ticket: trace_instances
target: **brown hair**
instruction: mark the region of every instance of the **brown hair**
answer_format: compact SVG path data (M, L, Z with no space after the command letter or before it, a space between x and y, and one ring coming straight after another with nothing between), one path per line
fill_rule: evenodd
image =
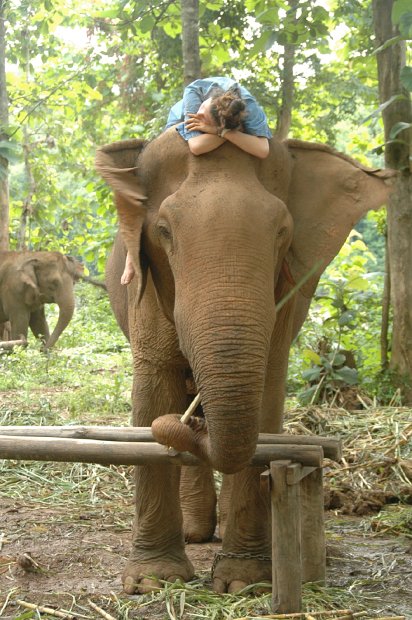
M237 87L233 87L226 91L216 89L211 97L212 99L210 111L218 127L228 129L235 129L239 127L245 115L246 103L242 100L240 91Z

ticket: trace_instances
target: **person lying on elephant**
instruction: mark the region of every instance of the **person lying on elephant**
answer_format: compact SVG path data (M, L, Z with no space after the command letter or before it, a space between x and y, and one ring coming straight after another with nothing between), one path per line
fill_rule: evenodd
M268 140L272 137L268 126L267 119L264 112L250 92L232 79L227 77L212 77L194 81L185 88L183 99L178 102L171 108L166 125L166 129L175 126L180 135L187 141L191 152L195 155L200 155L216 149L227 140L242 150L262 159L266 158L269 153L269 145Z
M213 151L227 141L253 156L263 159L269 155L269 141L271 134L264 111L247 89L228 77L212 77L194 81L185 88L183 98L172 107L169 113L165 130L176 126L176 131L186 140L192 154L199 155ZM134 269L128 254L120 283L127 285L134 278Z

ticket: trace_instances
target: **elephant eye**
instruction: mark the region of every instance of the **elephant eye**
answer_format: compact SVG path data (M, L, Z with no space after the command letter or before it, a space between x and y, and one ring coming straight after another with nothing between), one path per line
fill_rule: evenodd
M279 229L277 233L278 238L285 236L285 235L287 231L287 227L285 226L284 226L280 228Z
M157 225L157 230L159 234L163 239L171 241L170 240L172 239L172 235L170 230L168 226L165 222L159 222Z

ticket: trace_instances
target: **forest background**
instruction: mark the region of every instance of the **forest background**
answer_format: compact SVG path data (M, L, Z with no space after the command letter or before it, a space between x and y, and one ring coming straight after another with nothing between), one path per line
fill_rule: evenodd
M410 173L412 68L411 63L412 14L409 0L210 0L155 1L97 0L90 4L77 0L0 0L0 123L0 249L60 250L81 260L90 276L101 278L117 225L109 189L94 171L94 154L99 145L133 137L152 139L162 131L170 106L182 96L184 84L200 75L232 75L250 89L265 110L273 133L279 138L289 137L327 143L371 167L395 166L400 175L392 214L402 212L402 233L408 241L405 245L393 225L395 239L386 252L387 222L385 210L370 214L356 227L341 252L322 278L305 327L294 347L289 380L291 394L298 392L303 403L340 398L343 387L357 384L357 396L395 404L411 402L412 308L412 262L411 258L412 210ZM392 288L392 307L389 303L390 255L396 248L404 254L392 260L404 297L399 299L396 284ZM99 299L82 291L82 305L101 303L108 310L104 293ZM391 84L385 83L385 61L390 64ZM355 365L342 356L341 349L352 352ZM187 39L191 19L195 26L195 39Z

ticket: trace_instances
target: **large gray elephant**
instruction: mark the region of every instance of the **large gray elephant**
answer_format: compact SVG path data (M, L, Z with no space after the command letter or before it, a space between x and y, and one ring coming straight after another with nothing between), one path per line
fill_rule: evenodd
M50 349L55 343L72 318L75 305L73 285L82 273L83 269L82 265L74 259L59 252L39 251L35 252L27 251L9 251L0 253L0 323L10 321L10 339L16 339L22 336L27 337L29 327L35 336L45 340L45 348ZM59 307L59 317L52 334L50 333L45 314L45 305L49 303L56 303Z
M107 285L115 314L132 347L134 372L133 399L134 425L151 426L158 440L179 450L189 450L206 463L198 468L183 468L183 514L179 500L180 468L172 465L147 465L136 468L136 509L132 552L122 578L126 593L143 592L159 586L159 580L191 579L194 570L184 550L183 521L193 540L209 535L215 521L211 468L224 472L222 509L226 521L221 553L213 574L214 590L234 592L247 584L271 580L269 500L259 487L259 469L248 467L260 432L281 433L289 348L305 318L320 275L339 250L354 224L369 210L384 205L389 191L385 180L392 172L368 169L327 146L297 141L271 142L269 158L260 161L229 144L196 158L172 127L148 145L139 139L110 144L97 151L96 168L113 189L121 228L107 266ZM206 425L182 425L173 414L182 413L187 406L186 377L191 370L200 394ZM127 288L119 285L127 246L137 274ZM301 281L302 287L277 311L277 303Z

